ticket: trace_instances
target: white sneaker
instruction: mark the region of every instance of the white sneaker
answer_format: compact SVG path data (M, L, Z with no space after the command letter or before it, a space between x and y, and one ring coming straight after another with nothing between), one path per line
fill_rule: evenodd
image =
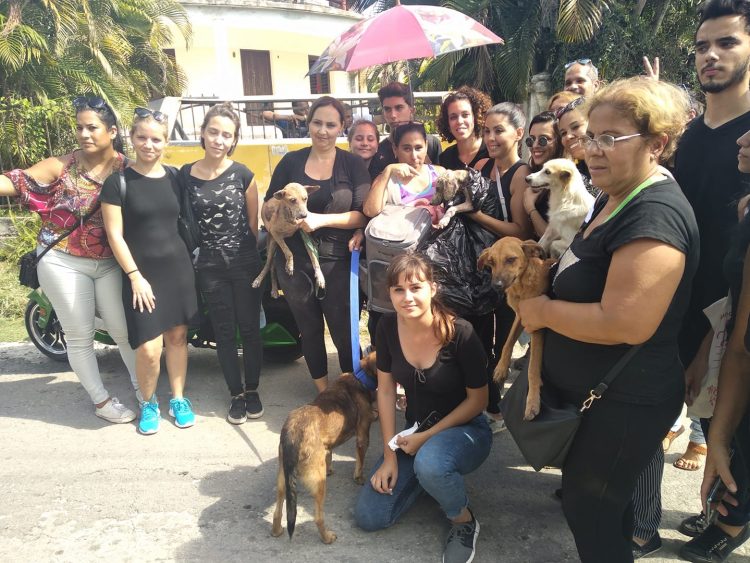
M127 423L132 421L136 418L136 414L125 406L121 404L116 397L112 397L104 406L97 408L95 412L96 416L113 423Z

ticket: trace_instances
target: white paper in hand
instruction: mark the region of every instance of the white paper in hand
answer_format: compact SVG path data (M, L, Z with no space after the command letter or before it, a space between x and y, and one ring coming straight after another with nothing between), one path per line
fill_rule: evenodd
M395 443L399 437L403 437L408 436L412 434L416 431L418 427L418 423L415 422L413 426L402 431L393 436L393 437L388 444L392 451L396 451L400 447Z

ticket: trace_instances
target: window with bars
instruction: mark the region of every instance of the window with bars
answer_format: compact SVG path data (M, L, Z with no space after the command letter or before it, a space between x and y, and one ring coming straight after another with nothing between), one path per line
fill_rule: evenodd
M313 74L309 75L310 85L310 94L330 94L329 73L324 73L322 74ZM318 61L318 57L312 56L308 56L308 70Z

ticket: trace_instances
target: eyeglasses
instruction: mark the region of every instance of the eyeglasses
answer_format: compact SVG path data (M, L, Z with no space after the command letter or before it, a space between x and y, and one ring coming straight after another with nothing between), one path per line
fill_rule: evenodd
M595 146L602 151L610 151L614 149L616 142L625 140L641 136L641 133L632 134L616 137L606 134L599 135L598 137L582 136L578 138L585 151L591 149Z
M580 58L582 59L577 59L567 63L564 65L564 69L567 70L572 66L575 64L580 64L586 66L586 65L590 65L592 63L591 59L587 58Z
M555 118L559 120L564 114L570 111L583 104L586 98L583 97L578 97L564 106L558 109L554 112Z
M152 117L156 122L162 123L167 120L167 116L163 113L159 111L151 110L147 108L140 107L136 107L134 111L134 115L140 118L145 118Z
M540 135L539 137L529 135L525 140L526 146L530 148L534 146L535 141L538 142L538 147L545 147L553 141L553 139L544 135Z
M83 108L100 109L105 109L109 110L109 106L107 104L103 99L99 97L94 97L80 96L73 99L72 103L75 109L79 110Z

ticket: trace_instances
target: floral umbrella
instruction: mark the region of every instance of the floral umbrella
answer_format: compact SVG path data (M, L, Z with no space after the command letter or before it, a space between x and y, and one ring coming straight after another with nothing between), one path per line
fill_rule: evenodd
M502 39L473 19L457 11L447 8L422 5L401 6L398 2L396 6L373 17L358 22L329 45L307 74L316 74L339 70L354 71L367 67L407 59L433 57L454 51L483 45L503 43Z

